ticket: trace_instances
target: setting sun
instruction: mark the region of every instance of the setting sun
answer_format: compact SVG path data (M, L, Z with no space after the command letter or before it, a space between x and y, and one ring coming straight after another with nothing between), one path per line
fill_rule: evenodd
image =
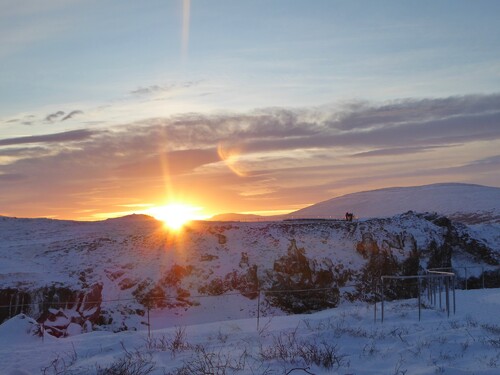
M181 228L187 223L193 220L199 220L207 218L199 214L201 208L185 204L177 203L173 203L167 205L153 208L149 209L148 213L157 219L163 221L166 226L170 229L174 230L178 230Z

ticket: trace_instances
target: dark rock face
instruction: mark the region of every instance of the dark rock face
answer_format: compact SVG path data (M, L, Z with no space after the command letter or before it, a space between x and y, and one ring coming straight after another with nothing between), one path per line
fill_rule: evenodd
M370 256L378 254L380 250L377 243L374 239L372 234L368 232L366 232L362 234L362 241L357 244L356 247L357 252L359 253L366 259L370 258Z
M0 324L4 321L10 318L19 314L26 313L30 310L32 295L28 292L20 290L13 288L9 288L5 289L0 289Z
M330 261L326 259L320 261L308 259L305 254L305 249L297 247L295 240L291 240L287 255L277 259L274 263L273 271L267 273L267 282L271 284L268 292L266 292L266 297L270 304L290 313L302 313L320 310L337 306L339 302L340 295L338 287L343 285L347 279L346 275L338 272ZM309 289L318 289L313 292Z
M226 275L222 278L218 277L213 279L207 284L201 286L198 290L199 293L214 296L223 294L232 291L237 290L244 296L250 299L255 299L258 295L259 282L257 276L257 265L248 266L245 272L234 270Z
M443 243L439 248L435 243L431 251L431 256L428 268L437 267L451 267L451 258L454 251L463 251L473 257L476 262L483 262L487 264L496 266L500 264L498 253L489 248L484 244L475 239L471 238L467 233L460 231L460 224L455 223L446 217L435 215L430 215L425 218L444 229Z
M101 310L102 298L102 284L98 283L84 290L75 291L65 287L51 286L38 289L34 291L24 291L12 288L0 290L0 322L22 313L32 316L46 332L57 337L65 336L70 334L69 329L74 333L92 330L93 325L98 323Z
M140 304L147 308L160 308L187 307L196 304L189 300L190 292L182 287L182 280L194 271L194 266L182 266L175 264L169 270L164 272L159 280L153 280L148 278L136 284L132 294Z

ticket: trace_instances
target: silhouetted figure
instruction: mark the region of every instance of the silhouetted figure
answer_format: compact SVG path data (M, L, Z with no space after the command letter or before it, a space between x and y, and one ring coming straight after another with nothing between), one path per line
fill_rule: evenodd
M353 213L346 212L345 217L346 221L352 222L353 221L353 217L354 217Z

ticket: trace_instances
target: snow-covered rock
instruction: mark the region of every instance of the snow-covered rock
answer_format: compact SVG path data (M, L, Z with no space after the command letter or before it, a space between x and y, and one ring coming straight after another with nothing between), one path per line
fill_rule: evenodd
M40 325L33 319L29 317L24 314L19 314L15 316L0 324L0 337L9 337L11 343L29 342L42 340L42 329Z

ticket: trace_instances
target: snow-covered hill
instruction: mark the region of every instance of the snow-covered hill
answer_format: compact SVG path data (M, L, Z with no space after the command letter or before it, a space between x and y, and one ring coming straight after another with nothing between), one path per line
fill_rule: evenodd
M396 187L350 194L328 200L297 211L290 214L289 217L306 218L341 218L347 212L352 212L359 218L382 217L388 217L409 211L420 212L436 212L454 219L469 223L488 222L500 222L500 188L458 183L445 183L412 187Z
M138 215L98 222L83 222L30 219L0 218L0 321L23 312L43 322L55 334L70 334L96 329L126 330L142 327L147 307L152 307L152 313L170 317L171 325L210 319L214 310L226 318L242 318L256 315L256 290L274 290L262 295L262 308L275 313L302 312L336 306L344 301L373 299L375 291L373 283L383 270L397 274L413 274L428 266L481 266L469 269L468 276L478 276L483 266L486 271L497 269L500 258L500 230L497 224L469 227L436 215L407 213L389 218L349 222L334 220L300 220L251 223L229 222L194 222L179 233L167 231L161 223L149 217ZM313 288L328 288L328 294L281 294L281 290L300 290ZM409 291L395 289L393 295L412 295Z

